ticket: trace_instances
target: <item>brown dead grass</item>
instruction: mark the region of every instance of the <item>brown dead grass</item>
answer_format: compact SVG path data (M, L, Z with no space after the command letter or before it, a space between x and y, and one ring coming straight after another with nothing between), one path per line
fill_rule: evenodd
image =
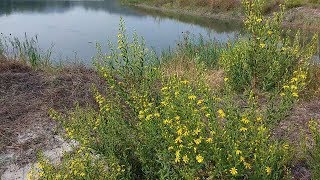
M96 105L92 95L91 86L94 84L99 87L103 87L103 82L93 70L82 67L75 67L61 70L50 73L39 70L33 70L30 67L16 61L8 61L2 58L0 61L0 149L0 156L5 157L9 154L14 154L14 157L0 161L0 175L4 172L7 166L14 163L22 166L35 160L37 151L50 148L54 145L55 141L53 137L57 134L56 130L57 124L49 118L48 111L51 108L64 112L73 108L77 102L82 107Z
M209 70L205 70L205 72L200 72L196 66L195 62L194 62L190 60L180 59L176 59L166 64L162 67L162 70L167 77L172 76L181 77L185 78L191 82L196 83L202 75L209 86L209 87L213 89L220 89L222 86L224 81L223 80L224 74L222 70L211 69Z
M302 101L294 106L290 114L287 118L279 122L278 126L273 130L274 136L279 139L289 141L295 148L295 154L293 154L294 159L292 165L293 163L292 171L293 179L304 179L306 180L311 179L311 174L310 169L307 164L305 158L305 148L306 142L309 147L312 143L310 140L311 135L308 126L309 120L316 120L320 122L320 97L307 101ZM307 136L309 140L306 140Z

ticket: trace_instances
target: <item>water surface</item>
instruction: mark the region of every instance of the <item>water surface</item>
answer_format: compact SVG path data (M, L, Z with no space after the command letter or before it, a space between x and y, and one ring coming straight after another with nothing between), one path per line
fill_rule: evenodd
M95 42L100 42L107 51L107 39L116 43L116 37L118 30L120 17L123 17L126 23L126 27L129 34L135 31L140 35L144 37L148 46L153 48L158 52L169 47L174 47L177 42L183 33L187 32L196 35L200 34L205 38L215 39L224 42L230 38L234 38L239 29L239 25L233 22L227 22L209 19L178 15L170 15L162 13L137 9L120 5L117 0L92 1L38 1L0 0L0 32L5 35L23 38L25 33L30 37L37 35L40 48L46 49L54 45L54 57L57 59L72 59L76 56L86 62L90 62L92 56L96 53L95 46Z

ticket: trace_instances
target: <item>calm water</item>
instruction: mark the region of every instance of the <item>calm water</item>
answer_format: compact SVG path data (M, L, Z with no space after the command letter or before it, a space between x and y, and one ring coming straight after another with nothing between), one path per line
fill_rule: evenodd
M4 0L0 0L0 32L7 36L24 37L25 32L29 37L37 35L40 48L46 49L54 45L54 57L57 59L71 59L76 56L86 62L90 62L91 57L96 53L95 43L100 42L107 51L107 40L116 42L116 37L118 30L120 17L123 17L129 34L135 31L140 35L144 37L149 47L153 48L157 51L170 47L174 47L176 43L181 37L183 32L188 32L196 35L200 34L206 38L213 38L223 42L235 36L240 26L233 22L229 22L184 16L177 16L127 7L121 5L115 0L93 1L49 1Z

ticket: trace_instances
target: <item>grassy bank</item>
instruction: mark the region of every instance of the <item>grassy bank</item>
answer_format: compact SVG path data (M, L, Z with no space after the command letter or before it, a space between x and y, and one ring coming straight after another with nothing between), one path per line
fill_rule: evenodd
M98 46L98 52L94 60L94 69L90 69L92 79L76 76L71 76L66 87L74 87L74 79L79 79L86 84L79 84L73 91L91 93L91 99L81 99L81 95L75 100L90 102L85 106L80 104L74 108L67 106L67 111L54 106L45 108L42 112L49 111L50 118L61 126L63 138L77 141L73 151L65 154L58 164L53 163L43 154L39 154L37 163L29 174L29 179L277 179L306 178L319 179L319 127L320 113L318 108L320 104L319 68L311 61L317 49L317 35L307 42L298 32L293 39L282 27L284 10L282 9L272 17L267 18L263 16L263 7L256 3L244 2L246 36L233 43L222 44L212 41L187 37L173 51L165 51L160 57L149 51L142 38L135 34L131 40L126 33L124 21L120 22L117 45L110 46L110 54L105 54ZM13 73L12 67L28 67L28 73L39 73L50 78L43 79L46 85L59 87L63 81L52 81L52 77L67 71L61 68L59 72L42 64L40 58L34 63L33 55L25 60L23 65L6 65L13 63L7 60L1 66L6 71L0 71L2 76ZM5 102L10 103L10 99L6 97ZM40 88L38 96L44 91ZM62 100L59 105L66 104Z
M176 1L162 0L160 1L156 0L148 1L150 0L122 0L123 4L131 5L135 6L139 8L163 12L175 14L181 14L197 16L215 19L226 20L236 20L241 21L245 18L240 0L227 0L223 1L219 0L180 1ZM287 10L285 14L285 18L284 25L290 27L303 28L316 31L319 30L320 18L319 20L320 6L320 2L311 0L310 1L296 0L290 0L286 2ZM257 2L262 5L262 13L267 16L272 15L272 13L279 10L279 4L283 4L285 2L280 0L270 1L260 0L262 1Z

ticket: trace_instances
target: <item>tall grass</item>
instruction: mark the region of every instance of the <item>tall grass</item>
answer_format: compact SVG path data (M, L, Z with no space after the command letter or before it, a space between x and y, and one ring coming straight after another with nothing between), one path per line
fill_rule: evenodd
M23 39L21 39L17 37L5 36L1 33L0 40L0 53L7 58L7 59L20 61L30 65L33 67L49 66L51 62L52 48L47 49L49 50L43 51L40 49L37 36L29 38L26 33Z
M179 40L175 49L164 50L161 55L161 62L164 64L169 63L174 59L181 59L192 60L196 62L196 63L203 64L207 67L210 68L217 68L218 66L218 61L221 55L227 47L227 45L216 40L215 39L211 40L205 40L203 36L199 35L199 36L192 35L185 33L180 41Z

